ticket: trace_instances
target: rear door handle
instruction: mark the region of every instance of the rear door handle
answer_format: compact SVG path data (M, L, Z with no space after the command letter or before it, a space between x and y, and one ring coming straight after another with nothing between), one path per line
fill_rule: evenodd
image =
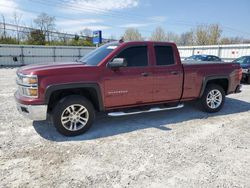
M142 76L146 77L150 75L150 73L144 72L145 73L141 73L141 77Z
M180 73L177 71L171 71L170 74L174 75L178 75Z

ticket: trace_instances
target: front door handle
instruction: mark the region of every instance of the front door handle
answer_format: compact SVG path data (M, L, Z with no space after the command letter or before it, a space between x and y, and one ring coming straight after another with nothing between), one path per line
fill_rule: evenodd
M146 72L142 72L144 73L141 73L141 77L142 76L146 77L150 75L150 74Z

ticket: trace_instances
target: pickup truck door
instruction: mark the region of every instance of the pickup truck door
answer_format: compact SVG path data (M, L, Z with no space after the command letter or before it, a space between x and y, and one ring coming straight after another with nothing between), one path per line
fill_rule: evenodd
M141 46L133 46L126 48L119 53L115 58L124 58L127 62L127 67L121 67L117 69L106 68L106 72L104 75L104 99L105 107L108 108L126 106L139 104L153 101L152 100L153 96L152 92L153 88L152 67L149 66L148 53L148 47L145 45Z
M180 100L182 94L183 78L183 68L181 64L177 64L176 58L174 54L174 49L177 49L170 46L158 44L160 45L154 45L154 49L155 63L153 72L154 78L153 99L154 102L167 101L176 101Z

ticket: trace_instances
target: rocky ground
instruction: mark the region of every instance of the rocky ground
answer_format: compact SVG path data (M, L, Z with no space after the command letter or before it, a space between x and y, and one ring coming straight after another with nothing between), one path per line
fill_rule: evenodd
M15 82L15 69L7 68L1 68L0 74L0 187L135 187L250 187L250 85L244 85L242 93L228 96L223 110L215 114L209 114L202 112L193 104L187 104L183 109L168 111L113 118L99 115L93 127L84 135L69 138L59 135L49 121L33 122L19 115L16 109L13 94L16 89Z

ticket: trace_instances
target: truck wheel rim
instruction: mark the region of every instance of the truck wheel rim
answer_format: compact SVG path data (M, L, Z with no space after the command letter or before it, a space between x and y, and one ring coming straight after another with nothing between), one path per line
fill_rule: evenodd
M213 109L215 109L219 107L221 105L222 101L222 95L220 91L216 89L215 89L213 90L212 90L208 93L206 101L208 106Z
M70 131L77 131L81 129L87 124L89 117L89 113L87 109L82 105L78 104L74 104L69 106L68 106L63 112L61 116L61 122L64 128Z

